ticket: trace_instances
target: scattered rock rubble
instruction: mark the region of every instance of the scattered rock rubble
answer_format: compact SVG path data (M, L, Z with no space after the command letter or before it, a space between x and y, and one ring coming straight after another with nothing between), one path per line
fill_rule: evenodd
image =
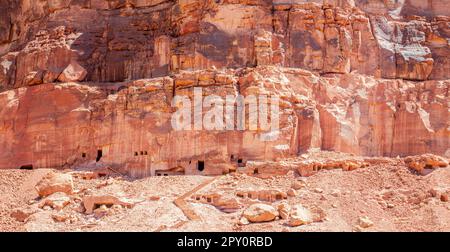
M393 222L397 229L416 228L405 223L402 218L411 218L411 211L420 215L423 208L436 207L449 211L448 198L450 191L447 183L450 176L448 169L441 169L419 175L409 171L419 164L423 167L444 167L446 159L432 155L423 155L413 157L388 159L362 158L351 159L369 163L367 167L350 171L343 169L324 169L304 177L294 169L284 175L272 175L263 179L258 174L236 173L198 180L203 177L181 176L153 177L142 181L129 179L113 173L105 174L98 171L50 171L43 174L41 178L29 186L35 190L35 196L19 203L8 211L8 217L18 226L22 225L27 230L108 230L108 226L129 225L120 221L133 222L134 215L144 218L146 212L161 216L147 223L158 223L166 218L176 221L156 226L152 230L190 230L196 222L212 221L216 222L222 220L218 226L225 230L259 230L260 225L269 225L272 230L315 230L323 225L323 230L369 231L390 229L381 222L379 216ZM322 164L342 164L335 156L331 156L328 162L325 157L327 152L319 152L299 159L317 159ZM167 187L174 187L178 188L168 194L164 193ZM40 170L21 171L24 174L34 174ZM415 224L429 230L433 229L422 224ZM165 211L172 211L167 217L163 217ZM344 155L340 155L342 160L351 160ZM148 186L152 186L153 190L143 189ZM159 186L157 181L167 181ZM183 185L189 179L194 182ZM184 188L192 188L185 193ZM203 225L206 229L210 225ZM393 217L388 214L402 217ZM345 178L345 182L339 182Z
M422 155L410 156L405 158L404 161L409 168L423 175L424 175L437 168L447 167L449 165L449 161L446 158L431 154L424 154Z

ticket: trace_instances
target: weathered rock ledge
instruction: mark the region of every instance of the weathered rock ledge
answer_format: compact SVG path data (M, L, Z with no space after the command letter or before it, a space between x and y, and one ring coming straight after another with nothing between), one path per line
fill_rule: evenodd
M173 76L116 83L99 87L94 83L52 83L14 89L0 93L0 168L39 167L87 167L108 166L115 169L119 168L134 176L141 176L184 172L188 174L223 174L235 169L236 165L245 165L247 161L270 160L294 156L305 152L312 148L337 151L366 156L404 156L427 153L449 156L450 127L449 122L449 81L425 81L420 83L402 80L377 79L370 76L354 74L342 74L325 77L300 69L267 66L224 71L218 70L184 71ZM177 108L170 106L174 95L184 95L192 97L193 87L203 87L203 95L214 94L223 97L229 94L234 95L264 94L280 96L280 135L276 141L262 141L260 135L266 133L262 130L206 131L174 131L170 122L172 114ZM198 171L198 161L204 161L204 171Z

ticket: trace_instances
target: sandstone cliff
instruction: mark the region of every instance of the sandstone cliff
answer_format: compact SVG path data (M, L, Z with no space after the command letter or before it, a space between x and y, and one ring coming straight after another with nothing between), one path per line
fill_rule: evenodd
M275 65L308 69L322 73L348 73L353 71L378 77L417 80L435 80L448 79L450 63L448 58L449 14L444 0L438 1L404 0L400 1L362 0L219 0L68 0L34 1L2 0L0 6L0 62L0 78L3 89L12 88L41 83L54 82L71 61L76 61L88 70L86 80L98 82L120 81L164 76L173 71L204 69L214 66L218 68L234 68L261 65Z
M0 91L0 162L0 168L15 168L30 164L34 167L61 167L94 165L97 160L122 169L136 176L151 175L156 171L183 167L186 173L221 174L232 170L237 160L269 160L296 155L312 148L318 148L372 156L402 156L429 152L450 156L449 41L449 10L445 0L435 1L408 0L396 1L368 0L84 0L0 0ZM177 94L189 95L195 86L203 86L205 94L275 94L281 97L281 137L275 142L263 142L259 140L260 131L172 131L170 123L172 97ZM198 160L206 161L206 171L197 171Z
M36 167L57 167L94 162L99 158L104 162L144 175L175 167L184 167L188 173L202 173L196 169L197 160L205 160L208 173L220 174L233 168L230 156L245 160L275 160L279 157L287 157L315 148L353 153L361 155L384 156L407 155L430 152L448 156L449 140L448 81L427 81L422 83L400 80L379 80L374 77L350 74L321 77L304 70L274 67L258 67L253 69L218 71L205 70L183 72L174 76L139 80L99 87L97 83L83 83L45 84L7 91L0 94L0 115L2 119L0 167L19 167L26 164L32 164ZM174 108L170 105L174 94L192 94L192 88L201 85L205 95L213 93L217 95L270 93L280 95L280 136L278 140L265 142L260 140L261 131L173 131L170 122Z

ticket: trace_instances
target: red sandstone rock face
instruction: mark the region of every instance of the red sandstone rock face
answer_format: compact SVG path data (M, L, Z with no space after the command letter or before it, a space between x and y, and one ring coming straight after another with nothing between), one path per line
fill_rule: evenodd
M448 81L428 81L421 83L399 80L378 80L372 77L352 74L321 77L304 70L274 67L259 67L237 71L206 71L184 72L175 76L122 83L103 88L72 83L58 84L45 84L7 91L0 94L1 142L0 168L10 168L30 164L36 167L90 166L98 161L136 176L154 175L158 170L167 170L177 167L183 167L186 174L220 174L230 172L235 165L230 156L245 160L275 160L279 157L294 156L311 148L318 148L372 156L384 156L409 155L429 152L448 156L449 139ZM203 86L203 95L214 94L224 97L228 94L251 94L268 93L280 96L280 137L275 141L265 142L260 139L261 132L249 130L241 131L174 131L170 125L171 115L176 109L170 105L174 94L191 96L195 86ZM198 160L205 160L205 172L197 171Z
M232 68L261 65L274 65L303 68L324 73L347 73L354 71L379 77L418 80L440 80L449 78L448 12L444 1L423 2L419 1L347 1L257 0L251 1L175 0L145 0L109 1L103 0L77 1L73 0L31 1L2 0L0 12L0 80L2 89L29 85L28 76L35 72L42 73L38 77L45 83L54 82L73 59L87 70L87 81L110 82L164 76L171 72L210 68ZM38 78L31 83L41 82Z
M449 77L449 14L444 1L318 0L124 0L118 1L96 0L68 0L34 1L0 0L0 92L0 132L0 168L13 168L31 164L35 167L70 167L102 165L138 176L154 175L161 171L183 171L189 174L221 174L234 170L236 160L270 160L297 155L313 148L373 156L415 155L428 152L450 156ZM175 109L170 105L175 94L192 96L193 87L203 87L204 95L251 94L266 93L281 96L280 136L276 142L261 142L259 131L173 131L169 120ZM199 160L206 160L206 171L198 171L196 165Z

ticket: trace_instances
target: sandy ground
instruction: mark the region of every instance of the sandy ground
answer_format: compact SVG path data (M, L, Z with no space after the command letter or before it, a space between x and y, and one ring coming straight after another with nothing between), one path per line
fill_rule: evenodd
M0 231L7 231L241 231L435 231L450 231L450 202L445 202L440 199L440 194L450 192L450 168L440 168L424 176L413 173L406 166L393 164L374 165L352 171L332 170L324 170L312 176L304 178L293 173L264 179L241 174L226 175L218 177L186 176L152 177L137 180L121 177L105 177L89 180L74 178L75 193L71 197L70 204L59 211L48 207L39 208L40 199L34 187L39 180L51 170L46 169L30 170L0 170ZM292 205L300 203L308 209L322 213L322 218L310 224L290 228L283 219L262 223L238 224L242 213L250 204L261 201L236 197L236 191L277 189L281 191L288 191L294 181L301 181L306 186L296 191L297 195L273 202L262 202L276 206L282 202ZM187 197L186 206L200 218L192 220L173 202L195 188L195 194L210 194L215 193L239 200L240 208L232 213L225 213L210 204L198 202ZM131 208L110 208L105 216L84 213L82 198L85 193L125 197L137 203ZM25 222L18 221L10 215L16 209L31 209L35 211ZM358 219L365 215L373 222L373 226L362 229L357 227ZM53 219L54 214L71 216L70 220L58 222ZM432 190L438 193L433 195ZM56 171L62 173L69 171Z

